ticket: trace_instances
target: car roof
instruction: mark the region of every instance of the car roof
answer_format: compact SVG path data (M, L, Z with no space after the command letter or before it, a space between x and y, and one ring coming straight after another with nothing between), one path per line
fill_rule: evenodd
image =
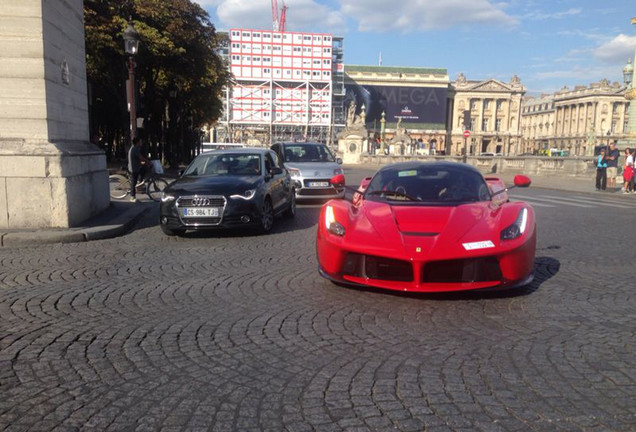
M395 171L412 169L416 169L421 167L428 168L442 168L454 170L463 170L477 173L483 176L479 170L471 165L456 162L440 161L410 161L408 162L404 162L387 165L379 169L378 172Z
M271 150L264 148L259 148L255 147L249 148L240 148L218 149L203 152L200 154L210 155L215 154L213 155L234 154L264 154L270 152Z
M326 146L326 144L314 142L281 142L276 144L283 145L309 145L322 146Z

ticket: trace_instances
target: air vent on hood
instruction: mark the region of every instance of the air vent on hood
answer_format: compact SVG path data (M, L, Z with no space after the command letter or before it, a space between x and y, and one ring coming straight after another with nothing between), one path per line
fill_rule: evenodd
M439 235L439 233L437 232L402 232L403 235L410 236L429 237L431 237Z

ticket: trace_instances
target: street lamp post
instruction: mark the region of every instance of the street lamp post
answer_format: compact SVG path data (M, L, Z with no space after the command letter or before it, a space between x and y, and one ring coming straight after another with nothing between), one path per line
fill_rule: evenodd
M127 95L130 118L130 128L129 135L131 143L136 134L136 96L135 73L135 65L134 56L138 53L139 35L134 27L131 19L129 19L128 26L123 34L125 48L125 52L128 56L128 67L129 77L127 83Z
M629 114L627 126L625 131L626 139L621 143L621 147L628 148L632 148L636 147L636 107L633 101L636 101L636 70L630 61L628 64L623 70L624 82L627 88L625 95L625 97L630 103ZM636 25L636 17L631 19L631 24ZM634 61L636 61L636 48L635 46L634 57Z

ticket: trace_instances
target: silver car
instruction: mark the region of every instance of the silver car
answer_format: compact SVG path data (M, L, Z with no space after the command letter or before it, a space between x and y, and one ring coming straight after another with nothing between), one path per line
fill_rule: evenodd
M335 186L329 182L333 177L344 173L341 167L342 162L341 158L336 158L326 145L317 143L299 142L292 142L288 143L277 143L270 148L279 155L290 174L295 187L297 201L298 200L344 198L345 194L344 182Z

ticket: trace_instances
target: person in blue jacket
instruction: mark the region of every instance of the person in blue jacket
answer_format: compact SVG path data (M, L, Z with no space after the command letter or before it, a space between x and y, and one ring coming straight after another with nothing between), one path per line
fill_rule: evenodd
M605 191L607 183L607 171L608 163L606 157L605 151L606 150L602 149L597 157L596 162L596 168L597 166L596 175L596 189L597 191L601 190Z

